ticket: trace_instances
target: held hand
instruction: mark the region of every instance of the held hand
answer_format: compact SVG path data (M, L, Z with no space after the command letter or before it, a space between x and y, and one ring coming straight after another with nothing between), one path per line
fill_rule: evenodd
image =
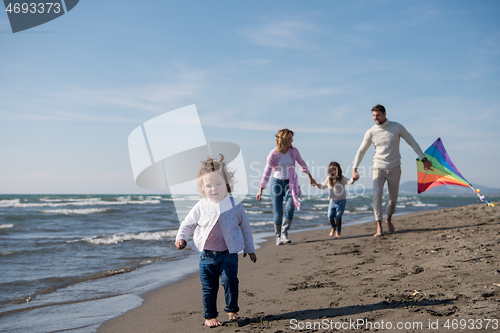
M179 240L175 243L178 250L180 250L186 247L187 243L185 240L179 239L181 240Z
M424 162L423 161L424 169L427 170L432 170L432 162L428 160Z
M258 195L257 193L256 198L259 202L260 200L261 202L262 190L259 190Z
M248 254L252 262L256 263L255 262L257 261L257 257L256 257L255 253L250 253ZM244 252L243 256L244 258L247 254L245 253Z
M353 171L353 177L352 177L355 181L359 179L360 177L358 172L357 171Z
M318 183L312 178L310 178L310 185L314 187L317 187L318 185Z

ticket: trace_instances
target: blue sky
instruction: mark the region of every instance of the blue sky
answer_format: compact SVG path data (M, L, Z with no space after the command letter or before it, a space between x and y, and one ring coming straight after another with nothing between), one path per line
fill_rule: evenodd
M5 11L0 14L0 193L162 193L140 189L135 185L128 155L127 139L132 130L147 120L171 110L196 103L207 141L224 141L237 143L241 147L250 180L256 179L275 140L274 135L279 128L288 127L295 132L295 144L319 181L325 174L319 169L336 159L350 175L352 162L366 130L373 125L370 110L378 102L386 106L388 119L403 123L424 150L440 136L454 164L470 182L500 188L498 145L500 141L500 3L496 1L164 1L81 1L73 10L57 19L29 30L12 34ZM403 140L401 147L403 172L402 181L416 180L415 153ZM371 147L361 165L370 168L374 151ZM371 188L371 180L365 176L360 182Z

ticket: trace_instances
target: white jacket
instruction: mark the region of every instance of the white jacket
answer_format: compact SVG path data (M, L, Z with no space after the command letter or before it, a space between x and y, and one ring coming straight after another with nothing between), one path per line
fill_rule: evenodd
M215 203L205 198L199 201L191 210L181 224L176 237L176 241L181 239L187 242L190 235L194 233L193 237L194 245L199 251L203 251L206 240L212 229L220 217L219 224L226 244L230 253L237 253L244 250L244 253L254 253L255 251L251 229L249 221L244 209L240 202L231 197L227 196L219 202Z

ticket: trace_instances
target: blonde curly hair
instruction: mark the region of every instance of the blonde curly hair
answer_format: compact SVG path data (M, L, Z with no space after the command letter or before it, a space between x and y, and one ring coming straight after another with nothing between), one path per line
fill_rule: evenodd
M202 176L209 173L219 171L221 172L226 184L227 193L231 193L235 182L234 176L234 172L228 170L227 165L223 162L224 158L223 154L219 154L219 161L215 161L212 157L208 157L205 161L202 161L202 165L198 173L198 191L205 197L204 189L204 185L203 181Z

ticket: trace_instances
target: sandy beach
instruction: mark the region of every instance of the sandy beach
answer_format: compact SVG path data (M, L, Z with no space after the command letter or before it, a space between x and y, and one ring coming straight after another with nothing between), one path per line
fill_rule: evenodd
M181 281L158 289L143 295L144 301L141 306L106 322L99 328L98 333L119 332L196 332L210 330L224 332L292 332L297 331L338 332L342 331L357 332L391 330L401 332L457 332L471 330L487 332L500 331L500 208L479 204L462 207L417 213L394 217L395 233L373 238L376 228L375 222L342 228L342 238L336 239L328 237L329 228L291 234L292 244L276 247L272 241L265 242L257 251L258 260L255 264L240 255L239 269L240 291L239 301L241 321L229 323L224 312L223 293L219 292L219 319L224 325L213 329L203 326L201 294L201 285L197 274L191 275Z

